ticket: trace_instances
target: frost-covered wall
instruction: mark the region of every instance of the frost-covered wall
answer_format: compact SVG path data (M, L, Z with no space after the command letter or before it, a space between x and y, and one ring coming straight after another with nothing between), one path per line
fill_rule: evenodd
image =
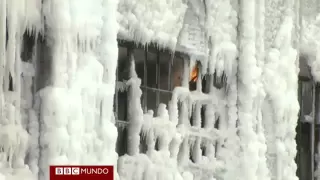
M27 131L29 128L29 121L28 114L32 111L29 111L32 105L32 94L28 88L28 87L32 86L32 76L34 76L34 70L30 59L23 59L29 62L22 62L20 53L25 50L23 46L23 36L26 31L32 32L41 30L40 16L38 6L38 0L28 2L22 1L7 1L5 0L0 2L1 15L0 16L0 68L1 66L0 82L1 86L0 91L0 120L0 145L1 149L0 170L0 175L2 179L21 179L22 177L26 179L36 179L36 175L32 173L25 163L25 158L31 143L33 142L30 135Z
M116 166L118 157L115 148L117 133L113 120L113 109L112 105L115 86L115 75L117 60L117 42L118 24L116 20L118 1L113 1L104 0L91 2L87 1L43 1L39 0L25 1L1 1L0 5L1 9L1 34L0 48L1 60L1 120L1 153L0 174L2 179L48 179L48 169L50 164L111 164Z
M40 129L40 144L41 148L39 166L40 166L39 179L48 179L48 164L112 164L116 165L117 159L117 155L114 148L117 136L116 129L112 121L112 114L113 90L115 87L115 74L117 58L117 43L116 39L118 27L116 20L116 15L117 1L102 0L93 2L85 1L47 1L43 3L44 16L46 17L46 30L47 40L50 44L52 56L52 73L50 85L39 91L40 101L39 111Z
M236 0L169 0L165 1L153 0L98 0L94 1L86 0L1 0L0 5L0 106L0 176L11 178L48 179L48 164L111 164L117 167L116 179L129 180L151 179L155 180L170 179L205 180L222 179L226 180L241 179L251 180L260 179L294 180L296 167L294 160L295 154L295 129L299 107L297 100L297 86L298 66L297 59L299 40L299 2L284 0ZM171 100L168 105L160 104L156 112L143 112L141 105L141 81L136 72L134 55L130 53L130 78L124 85L128 91L128 122L126 128L128 132L128 153L120 158L114 150L118 134L114 121L113 108L113 97L115 92L117 60L118 56L117 38L145 45L152 44L173 51L177 50L184 54L183 78L181 85L173 90ZM196 89L191 91L189 86L190 72L197 63L199 72ZM317 77L317 61L313 61L313 76ZM142 141L146 142L146 153L141 152ZM314 24L308 28L315 33L317 29ZM207 82L204 89L202 82L203 78ZM309 37L305 44L312 44Z

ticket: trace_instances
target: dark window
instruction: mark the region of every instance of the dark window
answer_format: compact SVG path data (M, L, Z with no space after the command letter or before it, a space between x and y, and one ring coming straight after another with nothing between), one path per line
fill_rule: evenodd
M141 89L143 93L142 98L142 104L144 112L152 109L156 115L158 105L162 103L167 105L171 98L171 93L174 87L181 85L183 62L182 58L177 54L164 50L160 50L151 46L145 48L126 42L119 42L119 56L117 72L117 85L118 83L116 99L115 111L117 114L119 120L126 120L126 112L127 96L124 84L129 78L130 68L129 55L131 50L134 56L136 73L141 80Z
M193 67L192 68L190 76L189 87L192 91L197 89L197 82L198 78L201 78L201 89L203 93L209 93L210 87L210 86L214 85L213 86L218 89L226 88L227 86L227 78L224 72L220 75L217 75L216 71L213 75L207 74L202 77L200 75L200 67L201 67L200 63L195 63L197 64Z
M35 46L36 37L34 35L27 32L25 32L23 36L23 42L21 56L21 60L25 62L32 62L32 60L33 50Z
M114 104L114 110L117 122L118 131L119 133L117 145L117 152L121 155L126 154L126 149L127 137L125 129L128 122L127 112L128 110L128 91L130 87L126 87L126 81L128 81L130 77L131 62L129 57L133 54L135 65L135 70L138 76L141 80L141 85L140 87L142 91L141 102L144 113L151 109L156 116L159 104L162 103L167 105L171 98L171 94L174 87L181 85L182 74L183 70L183 59L176 53L165 50L160 50L153 46L143 47L133 43L124 41L118 41L118 50L119 48L118 60L116 90ZM145 152L147 148L143 139L140 144L140 148L141 152Z
M310 115L313 119L313 115L311 114L313 106L314 90L314 83L310 80L305 81L305 79L301 78L299 80L298 97L300 105L300 110L298 124L296 128L297 133L296 137L297 147L297 151L296 162L298 166L297 170L297 174L300 179L312 179L311 175L314 173L312 172L313 166L313 161L314 153L313 149L315 144L314 139L314 134L313 127L312 123L308 122L309 121L307 116Z
M168 105L168 103L171 98L171 93L175 86L181 86L181 79L182 75L183 63L182 59L178 56L167 51L155 50L154 48L149 50L145 50L144 57L143 59L144 63L141 62L137 59L135 59L136 63L137 72L142 72L138 74L144 74L139 78L143 79L141 88L143 92L142 100L143 102L143 109L146 113L147 110L153 110L156 115L157 111L157 108L161 102L162 103Z
M116 152L117 152L119 156L121 156L127 153L127 149L128 137L127 139L128 135L127 128L123 127L126 125L122 124L119 124L119 121L117 125L118 129L118 136L116 146Z
M129 62L128 57L131 46L129 45L126 47L119 46L118 49L118 64L116 74L117 72L116 79L116 89L114 99L114 109L116 121L116 123L118 131L118 135L116 147L116 150L119 156L121 156L127 153L127 151L128 135L126 125L127 127L127 120L128 98L128 89L126 85L126 82L129 78Z
M9 86L8 90L10 91L14 91L13 86L13 79L11 73L9 73Z

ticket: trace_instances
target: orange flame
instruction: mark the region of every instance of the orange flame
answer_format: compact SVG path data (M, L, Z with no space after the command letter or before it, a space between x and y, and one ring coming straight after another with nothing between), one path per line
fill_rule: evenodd
M195 65L192 70L190 76L190 81L195 82L197 81L198 77L198 72L199 74L198 70L198 66L196 65Z

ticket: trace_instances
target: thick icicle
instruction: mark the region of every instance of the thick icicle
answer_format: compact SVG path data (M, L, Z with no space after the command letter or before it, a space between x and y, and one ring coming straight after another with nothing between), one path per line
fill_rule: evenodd
M240 39L240 48L238 72L239 77L238 86L238 103L239 127L240 145L242 149L241 154L241 170L242 174L240 178L248 180L256 180L260 178L257 175L257 171L259 164L259 151L256 147L258 144L258 138L257 134L255 130L257 119L254 112L253 112L256 99L258 95L258 80L261 70L257 65L256 53L255 46L256 37L255 26L255 0L241 0L240 3Z
M293 15L290 7L292 7L289 2L286 8L285 15L279 29L278 30L273 44L273 48L269 49L263 77L264 79L264 88L268 97L265 102L264 117L265 128L267 129L267 126L272 125L274 129L268 129L267 133L274 136L269 141L269 147L268 152L269 158L271 155L275 156L275 159L268 158L269 163L269 167L273 176L278 179L288 180L297 179L295 172L296 170L296 163L293 161L296 154L296 148L295 137L296 133L295 128L297 124L299 105L297 99L297 92L298 72L296 63L297 55L297 51L292 48ZM270 114L272 114L272 119L269 118Z

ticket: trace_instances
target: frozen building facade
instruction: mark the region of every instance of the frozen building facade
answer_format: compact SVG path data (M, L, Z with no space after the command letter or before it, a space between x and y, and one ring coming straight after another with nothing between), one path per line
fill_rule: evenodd
M319 37L320 19L317 15L320 4L315 0L220 0L26 0L0 0L0 9L0 108L0 180L48 180L49 165L67 164L82 165L115 165L115 180L284 180L311 179L318 176L318 126L315 120L319 115L317 99L320 89L316 83L320 80Z

